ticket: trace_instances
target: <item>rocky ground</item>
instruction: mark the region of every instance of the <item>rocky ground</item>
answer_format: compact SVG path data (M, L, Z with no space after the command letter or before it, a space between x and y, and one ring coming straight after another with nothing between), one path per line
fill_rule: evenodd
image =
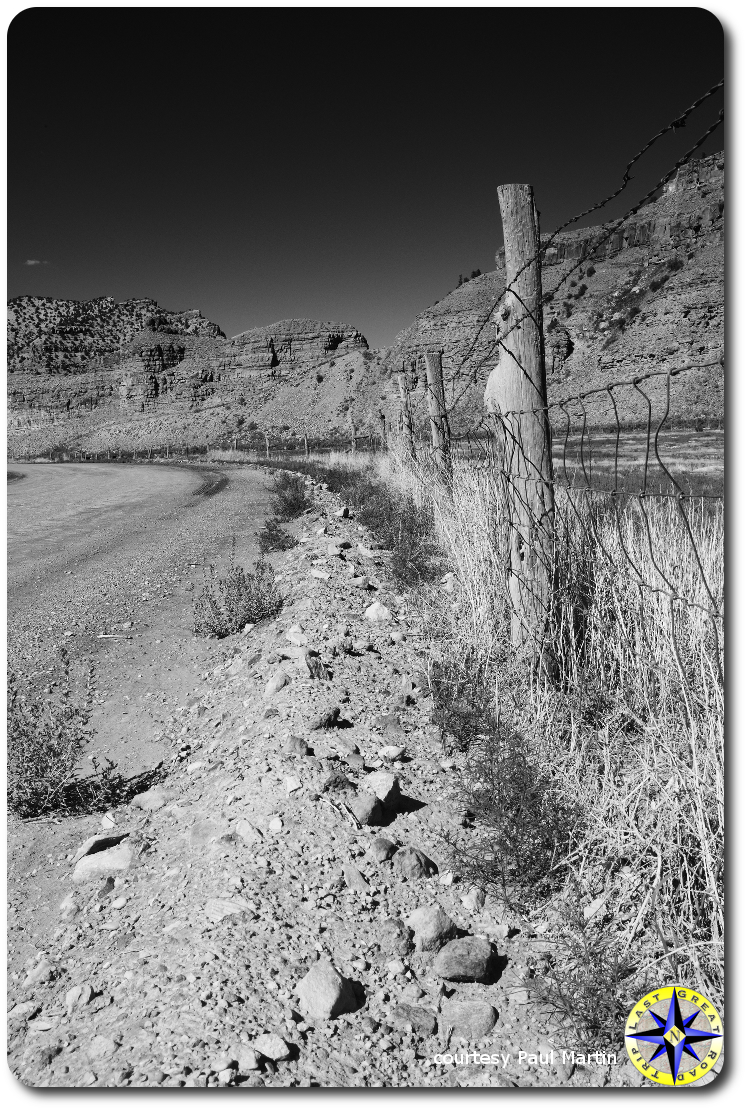
M451 798L454 764L442 749L422 668L425 630L404 596L391 592L386 554L373 551L370 539L322 487L314 488L314 506L295 527L301 544L274 562L285 603L280 616L221 642L212 641L209 664L184 704L165 721L170 753L165 781L124 807L47 826L33 866L24 873L24 842L33 826L11 828L10 936L9 1063L21 1082L33 1087L378 1086L639 1086L643 1079L621 1055L612 1065L593 1056L604 1045L582 1044L534 1003L524 984L528 970L545 948L542 924L517 921L451 869L442 833L462 829L468 819ZM32 916L25 907L31 886L46 892Z

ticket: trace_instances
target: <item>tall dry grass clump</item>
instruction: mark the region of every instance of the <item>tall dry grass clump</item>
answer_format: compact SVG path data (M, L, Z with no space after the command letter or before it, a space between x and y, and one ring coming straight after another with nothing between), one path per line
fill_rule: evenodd
M432 633L431 666L437 705L452 746L463 753L463 796L475 815L474 827L460 845L462 868L475 880L495 886L512 905L542 914L554 930L558 956L534 981L535 989L574 1023L613 1036L626 1003L654 983L677 980L691 982L720 1002L723 996L723 635L720 617L723 598L723 505L713 500L620 499L560 488L556 490L556 590L550 630L557 666L553 681L543 678L511 647L506 521L498 472L456 461L452 490L447 492L425 462L411 467L396 449L379 467L383 478L431 503L438 540L459 583L450 607L436 591L422 593Z

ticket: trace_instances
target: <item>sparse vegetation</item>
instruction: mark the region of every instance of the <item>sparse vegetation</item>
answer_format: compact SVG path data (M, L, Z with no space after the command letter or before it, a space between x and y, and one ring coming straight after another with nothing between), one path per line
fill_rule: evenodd
M236 564L234 541L225 574L220 576L212 563L208 569L201 593L194 599L194 629L196 633L222 638L239 631L248 623L256 623L263 619L276 615L282 606L282 598L275 585L273 568L261 559L257 561L253 571L248 572Z
M265 555L272 551L281 551L288 550L298 545L298 541L286 530L281 527L281 522L277 518L273 517L267 520L261 530L255 534L261 555Z
M274 477L270 506L272 514L277 521L287 521L293 519L310 507L306 495L306 488L303 478L296 474L289 473L285 469Z

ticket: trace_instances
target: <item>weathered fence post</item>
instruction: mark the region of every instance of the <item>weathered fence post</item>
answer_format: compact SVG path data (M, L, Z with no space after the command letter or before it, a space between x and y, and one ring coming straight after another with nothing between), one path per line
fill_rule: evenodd
M408 456L414 463L417 459L414 440L414 422L413 418L411 396L412 374L408 375L403 361L402 371L398 373L398 381L401 404L401 430Z
M265 433L266 457L268 460L270 456L270 443L269 434Z
M304 454L307 459L309 455L309 450L308 437L305 433L304 438Z
M167 442L166 447L166 457L168 460L169 456L169 445Z
M387 450L387 426L385 413L382 410L379 414L381 448L383 452Z
M355 424L351 415L350 421L351 435L351 449L352 453L356 453L357 447L357 440Z
M452 464L450 448L450 435L445 403L442 369L442 351L434 350L425 353L428 405L431 429L431 437L436 467L442 480L449 483L452 475Z
M537 658L548 665L552 657L547 640L554 574L554 504L551 435L547 404L544 350L539 226L531 185L514 184L497 187L504 234L507 291L498 309L499 360L489 377L485 393L486 408L493 413L501 454L501 473L510 546L508 565L509 589L512 606L512 643L518 647L531 640Z

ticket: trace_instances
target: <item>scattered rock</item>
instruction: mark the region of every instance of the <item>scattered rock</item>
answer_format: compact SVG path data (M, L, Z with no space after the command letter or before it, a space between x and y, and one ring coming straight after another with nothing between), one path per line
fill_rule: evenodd
M393 857L393 867L404 879L412 880L430 876L438 871L437 865L419 850L408 846L400 848Z
M493 1006L485 1002L477 1000L452 1000L443 1002L441 1012L442 1017L441 1026L444 1031L448 1027L452 1027L453 1037L471 1040L477 1040L489 1034L495 1025L498 1015Z
M401 795L399 781L396 776L384 771L375 771L366 776L362 782L362 786L368 791L376 795L383 804L389 806L394 805Z
M339 705L327 705L311 717L308 724L309 731L314 731L326 729L334 727L339 719L340 709Z
M436 1030L437 1022L435 1014L426 1008L400 1001L393 1010L391 1020L395 1029L404 1030L409 1026L413 1031L424 1036L429 1036Z
M289 675L283 670L279 670L273 675L267 683L264 693L264 697L271 697L287 685L290 681Z
M87 855L80 859L75 867L72 878L73 883L82 883L97 879L128 870L132 864L134 856L132 848L126 844L121 844L115 847L96 852L92 855Z
M286 631L285 636L294 646L304 646L308 644L308 637L300 624L294 624Z
M486 899L485 891L477 887L473 887L467 894L461 897L461 902L470 913L479 913L484 907Z
M343 875L348 888L364 893L369 889L367 881L359 870L352 864L343 865Z
M133 807L139 808L147 812L153 812L162 808L171 800L171 796L160 784L150 789L133 797L131 803Z
M113 835L102 834L92 835L79 847L72 860L74 866L80 859L87 855L97 853L116 846L124 839L129 836L129 833L124 833Z
M407 954L413 950L412 931L400 918L392 918L387 920L381 925L377 939L381 950L386 954L400 956Z
M451 920L438 903L422 907L413 911L405 920L406 925L413 930L416 949L420 951L438 951L448 941L455 937L458 929L455 923Z
M88 983L82 983L71 988L65 995L65 1002L68 1016L72 1015L73 1011L83 1007L89 1003L94 995L93 987Z
M281 749L283 754L295 756L300 756L304 757L310 754L310 750L306 742L303 738L293 735L291 735L286 741Z
M492 944L483 938L465 937L448 942L440 951L432 967L432 975L454 982L486 982L490 979L495 957L495 951Z
M297 992L300 1007L304 1016L312 1020L327 1020L357 1009L357 1003L350 981L342 977L328 960L320 959L303 978L298 985Z
M383 817L381 803L375 795L367 792L359 792L349 799L347 804L359 823L366 826L375 826L381 824Z
M290 1055L290 1049L287 1043L279 1036L273 1033L267 1033L255 1038L253 1048L261 1055L273 1061L286 1060Z
M384 837L377 837L371 843L368 849L369 853L376 862L381 863L387 861L393 856L397 849L398 845Z
M245 1075L249 1072L258 1070L260 1066L260 1061L257 1053L254 1049L241 1045L237 1052L237 1064L238 1070L241 1075Z
M375 601L364 611L364 618L373 623L386 623L392 619L392 614L390 610L379 601Z
M380 751L380 757L388 762L393 762L400 759L404 755L406 750L404 746L387 746Z

